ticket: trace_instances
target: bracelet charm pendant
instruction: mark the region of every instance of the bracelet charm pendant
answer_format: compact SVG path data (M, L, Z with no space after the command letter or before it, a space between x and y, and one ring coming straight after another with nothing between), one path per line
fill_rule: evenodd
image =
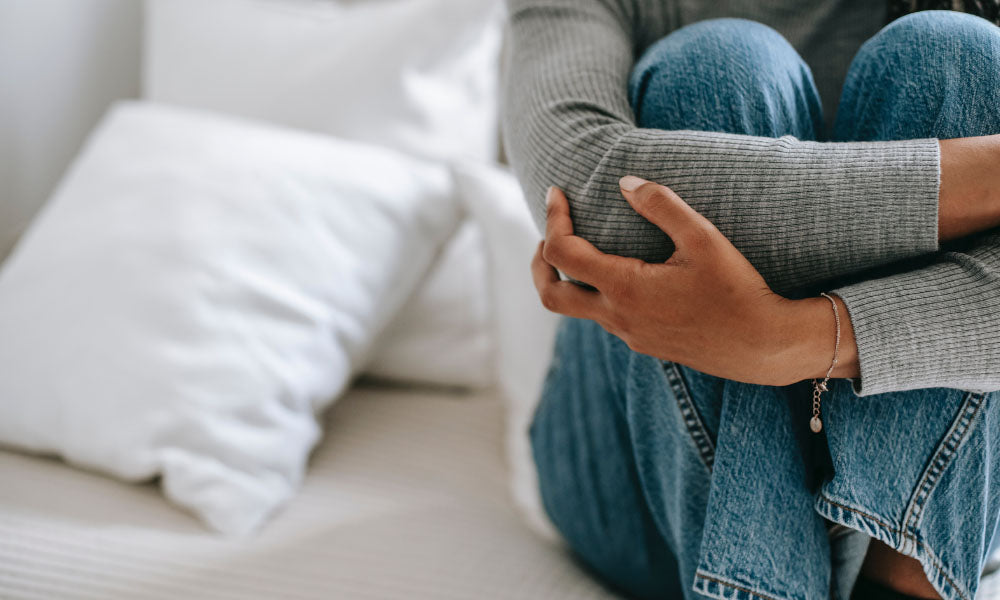
M821 431L823 426L820 411L821 395L827 388L826 381L820 382L814 379L813 382L813 397L812 410L813 414L809 422L810 428L812 432L817 433Z
M821 401L822 393L828 391L828 383L831 375L838 362L839 356L839 349L841 333L841 326L838 306L832 297L825 293L819 294L827 299L831 302L834 314L836 331L834 354L832 362L826 374L825 378L821 381L813 378L812 416L809 423L810 428L812 432L817 433L821 432L823 427L821 416Z
M822 422L819 416L813 416L810 420L810 426L811 430L815 433L819 433L822 429Z

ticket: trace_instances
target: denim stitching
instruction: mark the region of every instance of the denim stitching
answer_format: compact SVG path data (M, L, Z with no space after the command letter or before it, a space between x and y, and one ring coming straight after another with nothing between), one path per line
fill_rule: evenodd
M939 583L942 577L960 599L966 599L968 595L967 591L959 587L949 572L945 568L943 564L930 547L923 542L917 541L917 546L924 551L932 565L937 571Z
M716 576L711 575L699 569L696 572L694 590L706 595L714 595L721 598L726 598L725 595L713 593L705 582L715 583L717 585L726 587L735 591L738 597L743 597L758 598L762 600L779 600L777 597L758 592L729 581L724 580Z
M982 406L985 394L968 393L953 422L917 486L910 506L904 515L904 527L896 527L871 514L834 500L824 494L820 495L821 500L855 515L855 519L875 534L878 528L870 527L873 523L887 532L895 534L902 541L900 551L912 549L922 551L933 568L941 588L945 582L961 600L968 600L968 595L959 585L931 549L917 537L916 527L927 499L959 448L972 429L972 425ZM708 466L714 457L714 448L692 403L675 364L664 361L664 371L677 399L689 430ZM718 578L699 570L696 574L696 591L724 598L728 596L711 592L705 581L736 591L736 598L758 598L764 600L778 600L773 597ZM705 441L709 454L702 449L701 439ZM833 515L826 515L833 520Z
M911 542L915 549L922 549L940 578L944 578L949 586L961 600L968 600L968 596L964 589L958 586L953 577L929 547L923 542L900 528L889 525L877 517L866 512L835 500L825 494L821 493L818 499L819 508L822 509L824 502L828 505L850 513L856 525L863 526L872 533L871 537L878 539L878 528L880 527L887 532L895 534L901 538L903 542L900 546L901 550L907 542ZM821 515L833 521L849 526L845 519L838 519L834 514L827 510L820 510ZM892 539L887 536L882 540L893 546ZM872 522L878 527L871 527Z
M917 527L927 500L937 483L971 430L973 422L983 404L984 394L968 393L963 403L944 438L937 448L929 465L925 470L920 482L914 491L914 495L902 519L904 530L915 536L917 532ZM904 540L911 539L907 536Z
M662 361L663 371L676 399L686 427L697 449L702 460L711 473L714 463L715 447L706 429L686 387L676 364L669 361Z

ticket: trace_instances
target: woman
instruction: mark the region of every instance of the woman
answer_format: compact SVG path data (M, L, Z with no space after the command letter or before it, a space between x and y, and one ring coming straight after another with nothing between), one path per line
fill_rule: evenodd
M886 5L861 1L511 0L503 132L509 155L546 236L531 267L544 306L565 315L531 434L544 504L554 523L582 560L602 578L632 596L648 598L973 598L1000 518L1000 297L1000 30L983 18L957 12L923 11L886 23ZM985 17L997 18L995 2L972 2Z

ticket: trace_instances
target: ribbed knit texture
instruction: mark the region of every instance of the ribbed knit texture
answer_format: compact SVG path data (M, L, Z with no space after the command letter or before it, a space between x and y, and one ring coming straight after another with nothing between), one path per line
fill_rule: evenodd
M884 20L885 5L848 0L755 2L676 0L511 0L503 104L503 131L508 156L522 184L536 223L544 227L544 190L553 184L567 191L576 232L606 252L654 261L666 260L673 248L667 236L632 210L619 193L618 179L627 173L668 185L723 232L778 292L787 292L871 267L937 251L937 214L940 157L937 140L843 143L822 143L694 131L669 131L637 128L625 88L635 58L650 44L680 26L710 17L735 16L761 21L780 31L812 66L829 121L851 57ZM865 282L836 290L846 301L857 335L861 367L856 389L861 395L937 386L992 391L1000 386L1000 240L988 238L967 254L943 254L936 263L911 273Z

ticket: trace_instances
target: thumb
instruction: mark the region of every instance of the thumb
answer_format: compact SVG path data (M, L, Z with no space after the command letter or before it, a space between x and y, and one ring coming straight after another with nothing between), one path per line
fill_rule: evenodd
M669 188L631 175L620 178L620 187L623 195L636 212L658 227L670 237L678 251L691 245L695 245L708 238L715 228L708 220L696 211Z

